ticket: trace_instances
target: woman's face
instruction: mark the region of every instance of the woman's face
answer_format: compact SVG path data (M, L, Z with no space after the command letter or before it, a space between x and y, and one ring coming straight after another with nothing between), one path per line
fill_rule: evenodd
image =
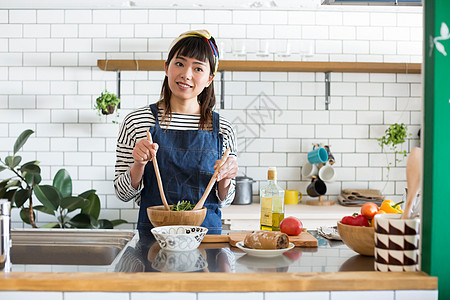
M167 63L165 66L165 70L168 80L169 87L172 93L172 100L179 100L184 101L193 100L197 101L197 96L202 92L205 87L209 86L213 78L210 74L210 66L209 61L200 61L194 58L187 57L176 54L167 66Z

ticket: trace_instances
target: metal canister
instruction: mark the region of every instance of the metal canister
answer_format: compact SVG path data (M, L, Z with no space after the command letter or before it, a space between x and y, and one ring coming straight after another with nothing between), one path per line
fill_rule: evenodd
M234 200L231 204L240 205L247 205L252 203L252 186L253 182L254 182L252 178L245 176L237 176L236 179L236 191Z

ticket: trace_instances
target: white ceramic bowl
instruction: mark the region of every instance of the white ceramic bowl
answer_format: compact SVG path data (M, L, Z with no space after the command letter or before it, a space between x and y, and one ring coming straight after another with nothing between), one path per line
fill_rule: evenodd
M181 252L169 251L163 250L161 249L155 258L152 263L153 268L162 272L192 272L200 270L206 268L208 264L205 258L199 250L195 249L191 251L185 251Z
M156 227L151 230L161 248L168 251L189 251L198 248L198 247L209 229L199 226L159 226L161 227Z

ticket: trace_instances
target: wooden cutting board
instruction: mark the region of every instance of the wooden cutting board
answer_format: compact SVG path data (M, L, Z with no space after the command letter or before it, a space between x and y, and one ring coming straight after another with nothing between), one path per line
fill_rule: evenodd
M202 241L202 243L228 243L229 241L229 236L227 235L207 235L209 234L205 235Z
M289 236L289 241L293 243L296 247L318 247L318 240L309 233L307 232L302 232L300 235L296 236ZM247 234L253 232L251 231L242 231L240 232L232 232L228 233L229 237L229 241L231 246L236 247L236 243L237 243L244 240Z

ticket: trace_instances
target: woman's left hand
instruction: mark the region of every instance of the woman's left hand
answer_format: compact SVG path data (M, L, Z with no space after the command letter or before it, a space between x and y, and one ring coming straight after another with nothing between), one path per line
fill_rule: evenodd
M228 179L230 180L236 177L239 167L238 169L238 164L235 156L229 156L225 162L220 169L217 175L217 181L220 181L224 179ZM219 166L220 160L216 160L214 168L215 170Z

